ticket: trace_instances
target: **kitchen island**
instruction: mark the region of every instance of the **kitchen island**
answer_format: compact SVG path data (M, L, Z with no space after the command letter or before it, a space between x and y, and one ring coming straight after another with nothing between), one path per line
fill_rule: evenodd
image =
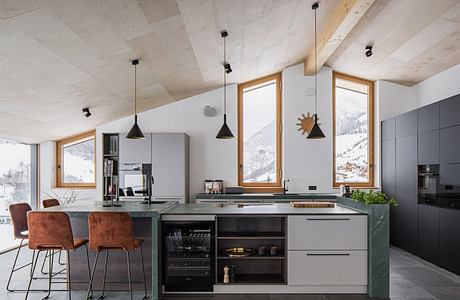
M127 211L133 218L135 236L145 240L144 251L147 277L150 282L151 299L159 299L162 293L169 292L165 285L169 270L167 266L173 266L175 277L181 269L180 260L169 263L170 251L163 243L170 237L182 234L179 229L168 233L166 229L169 225L179 223L185 226L194 223L205 221L212 225L212 243L209 268L212 282L210 293L354 293L367 294L368 287L368 216L365 212L337 204L332 208L294 208L288 203L238 203L180 204L168 202L149 206L144 204L125 202L121 207L103 208L101 201L88 204L63 206L46 209L50 211L64 211L70 215L75 236L87 237L87 215L93 211ZM124 257L110 254L108 282L126 282L126 268ZM74 267L72 270L73 280L83 282L72 284L73 289L85 289L87 280L83 253L76 252L71 258ZM257 250L247 257L233 257L226 254L224 250L233 247L241 247ZM236 270L236 280L232 283L224 283L224 266L234 266ZM133 281L141 282L140 260L135 253L132 260L138 259L133 265ZM96 289L100 288L102 266L98 266L95 279ZM110 284L111 289L126 288L126 284ZM265 247L266 251L264 255L259 255L260 247ZM181 244L183 249L192 249L191 245ZM133 287L140 291L143 286L138 284ZM183 279L193 281L191 276ZM273 247L275 253L269 254ZM96 254L92 251L90 259ZM180 293L188 293L186 289ZM181 238L180 243L186 240Z

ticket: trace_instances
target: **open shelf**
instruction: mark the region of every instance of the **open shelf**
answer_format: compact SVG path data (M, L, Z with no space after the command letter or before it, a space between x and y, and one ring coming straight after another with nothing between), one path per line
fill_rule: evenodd
M242 234L238 232L219 232L217 238L218 239L285 239L284 233L282 232L259 232L256 234L248 235Z
M220 278L218 282L219 285L241 285L245 284L250 285L256 285L277 284L286 284L281 274L237 274L235 283L232 283L224 284L222 280L223 276L224 275L220 274L219 277Z
M239 257L235 257L220 255L219 254L218 259L225 260L275 260L286 259L286 256L283 254L279 255L273 256L268 255L266 256L256 256L258 255L253 256Z

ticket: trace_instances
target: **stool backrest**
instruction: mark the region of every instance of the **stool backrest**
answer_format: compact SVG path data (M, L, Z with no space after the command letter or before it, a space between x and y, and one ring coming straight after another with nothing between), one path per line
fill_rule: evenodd
M28 214L29 243L29 249L41 250L39 249L58 249L69 250L74 249L74 243L72 230L69 216L63 212L55 212L33 211Z
M95 250L102 249L118 249L131 250L135 249L132 219L128 213L124 212L91 212L88 218L89 241L90 248Z
M43 207L44 208L52 207L57 206L61 205L60 204L59 200L55 199L46 199L42 201Z
M32 210L31 206L27 203L18 203L16 204L10 204L9 209L13 225L14 231L14 237L20 239L27 238L27 234L22 233L28 231L27 216L27 212L31 211Z

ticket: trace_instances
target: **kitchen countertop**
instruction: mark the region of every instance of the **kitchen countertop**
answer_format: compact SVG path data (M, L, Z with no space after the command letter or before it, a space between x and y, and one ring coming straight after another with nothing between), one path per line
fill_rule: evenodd
M120 201L121 207L102 207L102 201L86 201L84 202L79 202L75 204L63 205L42 209L44 211L54 211L65 212L71 216L85 216L92 212L127 212L133 217L151 217L158 216L162 213L175 206L178 202L176 201L170 201L160 204L155 204L149 205L145 204L135 201Z
M162 215L200 215L204 214L219 215L235 215L240 214L255 215L260 214L275 215L279 214L286 215L293 215L297 214L302 215L366 215L366 213L354 210L338 204L333 208L293 208L290 204L279 203L275 204L251 204L240 207L237 205L228 205L221 207L215 204L179 204L162 213Z
M238 199L242 200L247 199L249 200L254 199L275 199L279 200L285 199L289 200L302 199L336 199L340 194L322 193L309 193L289 194L291 193L283 194L279 194L275 195L271 193L261 194L250 193L242 194L210 194L200 193L196 195L195 199Z

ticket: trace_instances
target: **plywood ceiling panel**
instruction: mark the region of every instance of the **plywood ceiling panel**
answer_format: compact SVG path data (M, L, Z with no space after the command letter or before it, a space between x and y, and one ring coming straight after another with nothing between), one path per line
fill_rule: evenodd
M460 62L455 55L450 55L448 59L444 56L440 56L440 45L452 45L456 43L460 23L458 19L460 9L458 0L441 0L437 1L423 0L416 1L408 0L383 0L375 2L368 13L361 19L352 32L328 61L327 65L332 66L335 70L372 80L383 79L407 85L412 85L425 79ZM365 46L372 43L374 55L368 58L364 55Z
M133 72L132 59L141 58L138 68L139 109L143 111L189 97L220 86L222 82L223 60L221 30L228 30L228 59L234 71L228 76L229 82L242 82L280 71L285 67L301 62L313 43L313 14L310 1L301 0L46 0L2 0L0 7L0 135L17 135L25 140L38 142L70 135L93 128L98 125L133 113ZM337 70L371 79L386 79L407 84L413 84L459 62L460 22L460 4L458 0L378 0L370 9L327 62ZM320 1L321 6L318 12L318 30L322 29L341 0ZM364 46L370 42L374 43L374 55L370 58L364 58ZM93 115L89 118L82 117L81 108L89 106Z

